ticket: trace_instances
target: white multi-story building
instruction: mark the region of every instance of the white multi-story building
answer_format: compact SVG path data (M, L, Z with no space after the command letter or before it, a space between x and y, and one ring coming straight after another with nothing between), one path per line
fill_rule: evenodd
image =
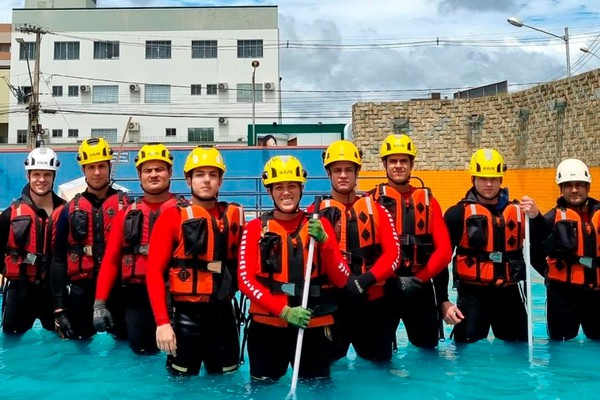
M39 68L40 118L46 144L73 143L89 137L104 137L113 142L154 142L246 142L250 124L281 122L278 15L276 6L223 7L97 8L95 0L25 0L25 9L13 9L13 27L18 28L39 27L48 32L41 35ZM26 143L28 122L27 102L35 76L36 33L14 32L11 59L11 84L26 95L10 99L10 109L23 111L10 113L8 143Z

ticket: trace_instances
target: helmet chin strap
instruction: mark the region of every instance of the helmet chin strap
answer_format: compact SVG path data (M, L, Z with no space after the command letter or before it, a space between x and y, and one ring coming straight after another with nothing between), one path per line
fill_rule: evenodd
M91 186L86 177L85 181L88 186L97 191L100 191L104 189L109 186L111 182L110 179L107 179L106 183L104 184L99 188L95 188Z
M190 188L191 190L191 195L198 200L201 201L205 202L210 201L217 201L218 196L218 192L213 196L209 198L204 198L200 196L199 196L194 192L192 188Z
M409 174L409 176L407 179L401 182L399 182L390 177L391 176L387 173L386 172L386 177L395 184L398 185L402 186L410 184L409 183L411 178Z
M169 185L164 189L159 192L156 193L150 192L145 189L144 188L142 184L140 184L140 187L144 193L151 195L159 195L169 190L170 190L170 182ZM193 191L192 194L193 196Z

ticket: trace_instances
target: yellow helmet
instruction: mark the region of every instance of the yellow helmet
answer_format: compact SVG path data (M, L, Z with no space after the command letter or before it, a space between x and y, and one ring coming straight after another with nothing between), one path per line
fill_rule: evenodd
M164 144L156 143L149 143L141 147L135 159L135 167L139 168L142 163L153 160L156 161L163 161L172 166L173 164L173 157L170 153L168 149Z
M274 183L287 182L298 182L304 184L306 180L307 173L303 168L299 160L292 156L275 156L268 160L264 167L262 178L263 185L266 187Z
M221 170L224 175L226 168L222 156L217 149L209 147L203 147L199 146L191 151L187 157L184 166L184 173L187 177L188 173L194 169L200 167L215 167Z
M390 155L397 154L406 154L414 158L417 154L417 149L414 143L410 137L404 134L396 135L393 134L386 137L381 146L380 151L380 156L382 159Z
M104 161L111 161L112 159L113 152L108 143L104 138L90 138L83 141L78 150L77 159L79 165L84 165Z
M361 153L358 149L352 142L344 140L339 140L330 144L326 151L323 154L323 162L325 167L334 162L341 161L347 161L351 162L355 164L360 168L362 164Z
M498 151L491 149L478 149L473 155L470 162L469 169L470 175L474 177L485 177L490 178L503 177L505 172L507 169L504 159Z

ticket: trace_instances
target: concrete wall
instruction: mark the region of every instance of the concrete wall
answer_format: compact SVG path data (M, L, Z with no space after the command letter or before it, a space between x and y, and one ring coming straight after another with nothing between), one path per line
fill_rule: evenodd
M523 91L495 96L465 100L422 100L401 102L357 103L353 106L353 127L354 141L363 151L363 169L368 170L380 170L382 166L378 155L381 142L388 134L394 133L394 126L401 127L408 121L409 134L415 142L419 152L416 162L418 170L466 170L473 151L481 147L494 147L505 156L509 169L555 167L562 159L572 157L580 158L590 166L600 166L600 70L594 70L577 76L537 86Z

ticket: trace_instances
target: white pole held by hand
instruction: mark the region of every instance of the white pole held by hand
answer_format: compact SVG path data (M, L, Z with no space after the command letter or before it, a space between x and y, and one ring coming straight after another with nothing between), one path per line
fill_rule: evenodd
M530 242L530 219L528 215L525 215L525 224L524 247L523 253L526 265L526 296L527 318L527 333L529 352L529 361L533 362L533 339L532 302L531 271L532 267L531 263Z
M296 393L301 355L303 341L304 329L300 328L298 332L294 361L292 381L290 391L286 399L296 399ZM307 261L305 271L304 282L301 305L302 308L307 308L310 285L310 281L312 273L312 267L314 255L315 239L311 236L309 243L309 247ZM319 211L321 199L320 196L315 197L314 210L312 218L316 220L319 216Z

